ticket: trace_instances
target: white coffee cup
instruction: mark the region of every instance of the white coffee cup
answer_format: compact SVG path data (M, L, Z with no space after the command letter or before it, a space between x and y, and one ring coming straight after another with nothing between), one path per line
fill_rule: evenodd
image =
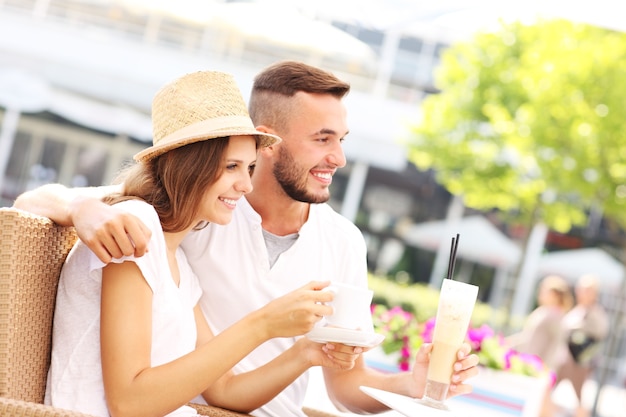
M333 283L323 290L334 292L334 299L327 304L333 307L333 314L326 317L327 324L330 326L353 330L368 330L366 329L360 329L364 315L369 317L371 304L373 296L373 291L366 288L340 283Z

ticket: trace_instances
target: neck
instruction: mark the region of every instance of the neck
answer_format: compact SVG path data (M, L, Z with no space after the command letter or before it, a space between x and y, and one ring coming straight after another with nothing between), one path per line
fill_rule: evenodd
M184 238L189 232L191 228L183 231L177 232L164 232L164 237L166 244L167 249L169 253L175 253Z
M284 236L289 234L298 233L300 229L307 220L309 212L310 204L297 201L287 197L270 196L253 191L246 197L249 203L257 213L261 216L263 229L273 234L280 236Z

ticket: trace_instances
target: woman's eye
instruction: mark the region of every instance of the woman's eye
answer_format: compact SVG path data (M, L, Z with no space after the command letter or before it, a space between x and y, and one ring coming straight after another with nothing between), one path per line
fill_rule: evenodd
M250 175L252 175L255 169L255 165L251 165L248 167L248 171Z
M228 164L226 167L227 170L233 170L237 168L237 164L233 164L235 163L232 164Z

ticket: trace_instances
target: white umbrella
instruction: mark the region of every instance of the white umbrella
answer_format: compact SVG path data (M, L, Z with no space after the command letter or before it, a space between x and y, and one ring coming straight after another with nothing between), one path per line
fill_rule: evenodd
M596 248L585 248L581 249L566 250L551 252L543 255L540 260L538 266L538 275L543 276L550 274L559 274L573 283L583 274L592 274L597 276L603 287L608 288L617 289L624 276L624 266L614 258L602 249Z
M482 264L496 267L513 266L519 261L521 254L520 248L486 219L480 215L463 217L454 228L455 232L460 234L457 256ZM435 251L439 248L442 240L450 241L451 237L445 234L449 230L445 220L417 224L410 227L404 235L405 241L410 244Z

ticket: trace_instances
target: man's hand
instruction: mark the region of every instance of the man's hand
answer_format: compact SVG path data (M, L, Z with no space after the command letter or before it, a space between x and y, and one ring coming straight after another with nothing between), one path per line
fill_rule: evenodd
M90 197L76 197L69 206L69 215L80 239L95 253L102 262L108 263L114 258L133 255L137 257L143 256L147 250L147 245L152 233L139 218L126 212L104 203L98 199Z
M472 390L472 386L464 383L466 380L477 375L478 371L479 357L474 354L470 354L471 348L469 344L464 343L457 354L457 360L453 366L454 371L452 375L448 392L448 397L470 393ZM412 397L422 398L426 382L430 354L432 347L432 343L424 343L418 351L413 369L413 376L416 386L416 391Z
M349 370L353 368L357 359L360 355L368 350L367 348L350 346L338 343L330 343L323 344L312 341L305 337L301 337L296 343L302 345L304 350L304 354L307 358L311 366L320 366L333 369L342 370Z

